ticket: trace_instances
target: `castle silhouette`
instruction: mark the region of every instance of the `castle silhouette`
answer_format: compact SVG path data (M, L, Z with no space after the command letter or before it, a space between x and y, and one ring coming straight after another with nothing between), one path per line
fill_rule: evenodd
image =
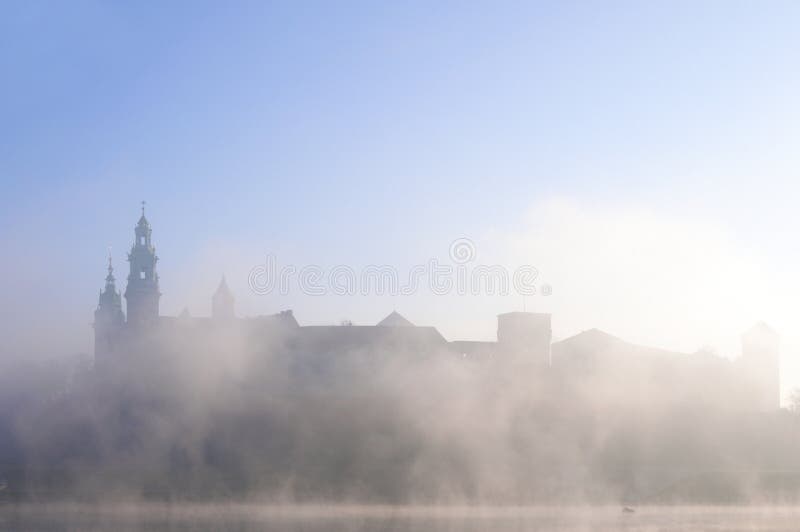
M673 395L680 388L682 395L696 401L737 401L745 408L764 411L780 408L780 371L778 334L761 321L742 335L741 356L734 361L701 351L690 354L631 344L600 330L592 329L553 343L550 314L529 312L509 312L498 316L497 342L447 341L435 327L417 326L395 311L373 326L360 326L347 323L336 326L300 326L290 309L273 315L242 318L236 316L235 299L223 277L212 299L212 317L191 317L186 310L178 317L160 316L159 310L160 291L156 250L152 240L152 229L142 206L142 213L134 229L135 239L128 256L129 273L124 294L127 313L122 310L122 295L117 289L110 256L107 276L94 314L95 368L101 372L126 363L125 357L137 356L136 351L158 352L160 343L187 336L212 341L221 334L236 331L252 342L268 342L267 338L281 337L280 349L297 356L335 357L353 351L378 354L413 353L422 356L451 356L470 361L512 365L521 371L548 372L559 378L600 380L611 387L639 380L643 393Z

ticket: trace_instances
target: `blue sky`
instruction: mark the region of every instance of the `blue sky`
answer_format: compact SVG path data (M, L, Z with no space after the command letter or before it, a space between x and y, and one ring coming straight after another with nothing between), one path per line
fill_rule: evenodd
M466 235L490 247L511 235L518 242L547 202L562 200L605 220L621 212L648 212L645 218L681 228L687 220L720 228L727 256L757 263L762 276L788 280L800 262L796 244L800 125L799 6L796 2L588 2L220 3L6 2L0 17L0 177L4 202L0 218L6 229L3 266L7 301L17 309L2 332L28 346L42 324L58 325L70 350L89 350L91 312L103 278L106 247L111 244L121 271L141 200L146 198L159 254L166 313L201 300L224 271L237 292L246 291L246 266L271 251L292 262L409 264L446 251L449 241ZM270 312L292 305L302 321L376 320L393 306L442 328L451 336L491 335L493 315L519 302L481 300L453 315L424 297L387 302L354 299L312 300L300 297L242 301L252 312ZM635 337L638 329L610 319L599 298L593 307L576 296L556 303L535 303L542 309L583 315L583 322L562 321L563 335L603 321ZM641 334L639 339L681 348L716 339L695 332L674 338ZM742 302L755 316L778 312ZM686 330L701 330L706 317L682 324ZM638 293L648 291L638 285L617 288ZM595 260L577 253L570 263ZM792 324L788 311L773 319Z

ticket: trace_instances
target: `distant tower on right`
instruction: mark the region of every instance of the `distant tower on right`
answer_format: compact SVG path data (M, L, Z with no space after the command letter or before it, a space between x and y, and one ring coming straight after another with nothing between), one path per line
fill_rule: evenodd
M220 320L229 320L235 318L235 313L234 306L235 300L227 284L225 277L223 276L219 285L215 293L212 298L212 318Z
M772 410L780 408L781 397L780 384L779 335L771 328L763 322L759 322L742 335L742 368L752 387L752 396L753 406L759 410Z

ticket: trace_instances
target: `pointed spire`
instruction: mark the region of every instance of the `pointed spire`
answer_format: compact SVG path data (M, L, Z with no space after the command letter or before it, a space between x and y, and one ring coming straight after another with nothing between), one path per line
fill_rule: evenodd
M142 199L141 204L141 216L138 222L138 226L140 227L144 227L149 228L149 223L147 219L146 218L145 213L146 201Z
M232 295L230 290L227 284L225 275L223 275L217 289L215 293L218 294Z
M105 279L105 288L101 291L99 299L99 307L119 308L121 305L121 297L119 292L117 291L115 283L115 278L113 274L113 265L110 245L109 247L108 256L108 264L107 269L108 273Z
M217 289L212 298L212 317L217 318L230 319L235 316L235 299L227 284L225 275L223 275Z
M113 267L111 249L111 245L108 248L108 274L106 278L107 283L113 284L115 280L113 273Z

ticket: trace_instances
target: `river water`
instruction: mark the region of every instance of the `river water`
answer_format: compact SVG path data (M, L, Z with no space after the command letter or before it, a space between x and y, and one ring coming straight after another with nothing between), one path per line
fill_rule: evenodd
M600 507L466 508L444 507L284 506L232 505L114 505L97 507L74 505L39 505L0 506L0 530L19 532L35 531L50 532L62 531L163 532L259 531L276 532L446 532L599 531L800 531L800 508L784 507L701 507L697 506L641 507L626 511L619 507Z

